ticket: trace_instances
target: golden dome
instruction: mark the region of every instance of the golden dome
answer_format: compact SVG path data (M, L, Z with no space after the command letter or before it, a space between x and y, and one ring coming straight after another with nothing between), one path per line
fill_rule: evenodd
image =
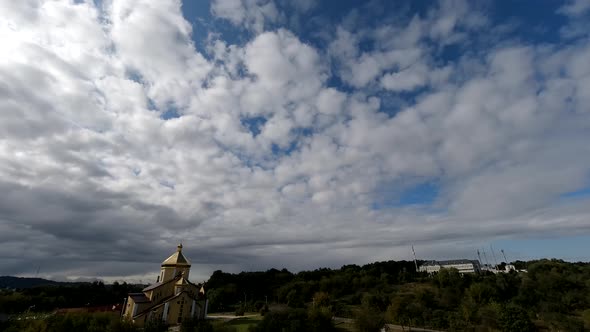
M162 267L167 266L189 266L190 268L190 262L182 253L182 248L184 247L180 243L177 247L177 251L174 253L169 257L162 263Z

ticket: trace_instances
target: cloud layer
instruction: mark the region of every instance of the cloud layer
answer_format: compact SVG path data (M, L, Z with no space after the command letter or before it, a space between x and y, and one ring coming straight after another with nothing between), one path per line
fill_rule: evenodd
M0 274L31 274L39 267L44 275L58 277L149 278L177 241L183 241L196 270L194 274L204 279L214 269L232 270L283 267L298 269L410 257L408 247L414 243L425 257L468 255L483 241L536 234L565 235L590 231L588 195L566 195L590 187L590 41L579 29L590 6L577 0L555 10L555 15L565 20L558 41L529 42L510 35L515 28L494 21L486 11L462 1L441 1L422 11L408 12L394 22L365 25L357 8L317 33L313 42L301 37L301 19L318 8L314 2L215 0L210 7L214 18L246 29L245 42L233 44L210 32L202 52L195 47L192 24L183 17L180 1L109 1L96 4L92 1L1 1L0 11L0 155ZM402 197L425 183L435 189L430 200L406 205Z

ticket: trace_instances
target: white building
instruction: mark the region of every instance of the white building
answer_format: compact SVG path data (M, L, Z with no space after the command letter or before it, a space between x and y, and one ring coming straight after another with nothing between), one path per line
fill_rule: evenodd
M460 259L458 260L432 261L427 262L419 267L420 272L434 273L439 271L443 268L453 268L457 269L461 273L479 273L481 270L479 261L475 260Z

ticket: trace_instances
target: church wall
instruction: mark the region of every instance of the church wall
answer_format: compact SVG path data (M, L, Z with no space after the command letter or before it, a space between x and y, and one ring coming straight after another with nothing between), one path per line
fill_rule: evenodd
M159 278L160 282L164 282L173 279L180 274L184 272L184 276L187 280L189 278L190 270L190 266L162 266Z
M166 307L162 305L141 315L137 317L136 316L135 322L134 320L135 325L140 327L144 325L148 320L152 319L156 319L161 320L163 316L163 312L165 308Z
M161 282L165 282L170 280L174 278L176 275L176 267L162 267L161 272L161 276L160 280Z
M149 308L151 305L151 303L136 303L130 298L132 297L128 297L127 301L127 305L126 307L123 315L125 319L133 319L133 315L136 314L140 313L145 310Z
M191 318L193 299L186 293L182 293L182 295L177 298L171 300L170 303L168 318L168 324L176 324L180 323L178 319L181 316L183 321ZM201 313L205 309L200 309L203 305L203 301L195 301L200 307L197 307L195 312Z
M174 288L175 282L169 282L167 283L162 285L148 292L146 292L146 296L154 303L152 304L157 304L162 303L165 299L170 297L174 295Z

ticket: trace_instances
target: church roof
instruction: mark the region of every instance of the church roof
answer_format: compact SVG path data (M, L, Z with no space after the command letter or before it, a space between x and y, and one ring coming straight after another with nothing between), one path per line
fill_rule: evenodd
M152 290L157 288L163 284L164 283L159 282L152 284L141 290L144 292Z
M143 303L150 302L150 299L143 293L130 293L129 296L135 303Z
M191 284L184 276L180 278L176 283L176 285L186 285Z
M153 306L151 306L133 316L133 320L140 316L144 315L145 313L153 311L160 307L164 306L165 304L170 302L183 295L184 294L188 294L190 298L194 300L201 301L205 300L204 296L200 298L195 298L190 295L191 294L184 290L166 299L160 303ZM206 305L203 303L202 305ZM201 305L200 303L199 306L201 306Z
M186 266L190 266L190 262L182 253L182 244L178 244L177 251L165 260L162 264L162 266L175 266L179 265Z

